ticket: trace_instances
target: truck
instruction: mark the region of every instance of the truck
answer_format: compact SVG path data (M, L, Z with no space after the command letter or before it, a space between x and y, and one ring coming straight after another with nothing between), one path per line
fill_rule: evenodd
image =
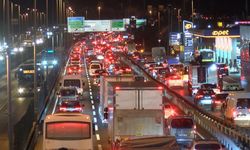
M208 83L213 84L214 84L218 87L220 82L223 80L220 78L219 77L218 71L215 63L204 63L200 64L196 63L190 63L188 67L188 91L190 95L195 95L202 84Z
M152 57L154 61L158 63L159 62L163 62L167 60L166 51L165 47L152 47Z
M156 137L165 135L165 125L163 109L164 109L163 104L164 100L163 99L163 88L156 83L151 81L146 82L140 81L133 82L112 82L108 93L108 106L104 110L104 116L108 123L108 136L111 143L122 142L131 139L135 139L149 137Z
M111 97L109 97L110 95L108 93L110 88L112 88L111 83L114 82L126 82L131 81L131 82L135 81L135 78L132 76L100 76L100 91L99 96L100 94L99 99L100 99L99 112L101 119L102 120L104 121L103 111L105 107L108 107L108 99L112 98L112 94Z

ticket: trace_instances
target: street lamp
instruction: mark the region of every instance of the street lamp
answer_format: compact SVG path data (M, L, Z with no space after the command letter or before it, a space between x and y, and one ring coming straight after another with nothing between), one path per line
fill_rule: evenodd
M101 13L100 15L101 7L102 6L98 6L98 17L100 21L100 17Z

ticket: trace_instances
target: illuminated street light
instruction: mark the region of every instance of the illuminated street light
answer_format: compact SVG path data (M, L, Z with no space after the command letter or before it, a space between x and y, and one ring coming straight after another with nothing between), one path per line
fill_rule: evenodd
M0 55L0 61L3 61L4 60L4 56Z
M98 6L98 17L100 21L100 17L101 13L100 15L101 7L102 6Z

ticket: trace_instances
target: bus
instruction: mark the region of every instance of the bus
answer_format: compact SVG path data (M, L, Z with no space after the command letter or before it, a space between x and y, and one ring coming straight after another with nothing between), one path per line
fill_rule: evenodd
M54 149L63 149L82 150L93 150L93 131L92 120L90 116L90 115L79 113L75 113L71 112L73 113L57 113L49 115L47 115L44 121L43 130L43 150Z
M26 63L21 64L18 68L15 73L16 79L17 79L18 87L17 91L19 96L26 96L33 95L34 90L34 63L32 62L27 61ZM37 82L38 92L42 83L44 79L43 70L38 64L37 67Z

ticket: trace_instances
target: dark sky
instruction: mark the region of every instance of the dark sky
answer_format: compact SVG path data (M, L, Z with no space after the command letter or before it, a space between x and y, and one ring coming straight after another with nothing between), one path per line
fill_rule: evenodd
M152 4L156 6L159 4L171 4L175 7L180 8L184 8L185 5L187 11L191 11L191 0L68 0L68 4L70 5L80 13L82 14L86 10L88 10L89 14L95 16L94 14L97 10L96 9L99 1L102 1L101 4L103 8L103 16L105 13L104 14L105 9L108 17L110 17L111 9L114 16L119 15L119 11L121 14L121 9L125 9L128 5L134 6L138 10L143 10L145 5L150 4ZM241 15L244 11L245 5L245 1L247 0L194 0L194 6L197 11L202 14L209 15L215 15L219 16L224 15ZM24 7L22 8L32 7L33 5L33 0L12 0L15 2L22 3L20 4ZM44 10L45 0L37 0L37 7L40 9ZM248 5L250 5L250 1L248 0ZM114 13L114 11L116 12L118 13ZM51 1L53 0L48 0Z

